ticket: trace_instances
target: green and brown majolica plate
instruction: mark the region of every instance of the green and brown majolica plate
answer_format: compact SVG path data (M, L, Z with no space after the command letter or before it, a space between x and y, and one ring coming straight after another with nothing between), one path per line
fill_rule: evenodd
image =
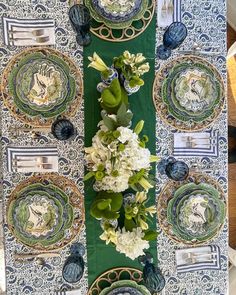
M82 197L75 185L67 179L52 173L52 175L34 176L19 184L13 192L10 198L7 209L7 223L14 236L22 243L35 249L42 250L50 250L62 247L70 241L79 232L84 220L84 210ZM60 178L61 183L57 182Z
M34 48L23 51L11 59L3 73L1 85L3 99L5 104L14 117L30 125L40 127L49 127L58 115L63 115L70 117L74 115L80 104L83 89L82 76L79 70L69 57L51 48Z
M88 8L90 12L92 17L99 23L104 23L108 27L114 29L121 29L129 27L132 23L134 21L141 19L147 10L148 6L149 0L141 0L143 1L131 0L125 1L125 4L119 3L122 1L106 0L85 0L85 4Z
M134 295L151 295L150 291L144 286L142 285L138 285L135 281L129 280L119 280L121 281L113 282L111 286L104 289L100 292L100 295L127 295L125 294Z

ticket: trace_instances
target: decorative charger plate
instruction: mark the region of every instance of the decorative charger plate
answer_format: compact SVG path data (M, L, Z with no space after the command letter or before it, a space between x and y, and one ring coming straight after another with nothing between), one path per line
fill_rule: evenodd
M218 183L213 179L207 175L195 173L197 174L191 174L184 182L169 181L167 185L164 187L158 199L158 204L157 208L159 224L165 233L172 239L178 242L191 245L197 245L202 244L214 238L219 232L223 225L226 214L226 207L227 209L224 193Z
M102 16L93 8L91 0L85 0L86 7L87 5L90 10L91 14L93 18L91 25L90 31L97 37L107 41L114 42L121 42L130 40L138 36L143 33L150 23L153 17L155 11L156 5L155 0L148 0L142 1L142 9L129 20L124 21L119 23L109 20ZM144 12L141 10L146 7ZM130 1L123 1L127 6L126 2ZM112 0L108 1L113 2Z
M144 286L142 285L138 285L135 281L129 280L119 280L121 281L114 282L111 286L104 289L100 292L100 295L127 295L125 294L134 295L151 295L151 294L148 289Z
M162 120L176 129L186 131L195 131L203 129L213 123L217 118L223 109L225 98L225 93L224 84L221 76L214 66L204 59L194 56L184 56L171 61L162 68L155 77L153 88L153 99L155 107Z
M115 29L123 29L129 27L133 21L141 19L147 10L148 6L148 0L129 0L125 1L117 0L85 0L85 4L88 8L92 16L96 21L100 23L104 23L108 27Z
M83 86L81 73L74 63L65 55L56 50L49 48L34 48L25 50L13 57L4 70L1 83L2 96L5 104L13 116L27 124L37 127L49 127L57 116L62 114L68 117L73 116L79 107L82 97Z
M142 276L142 271L139 270L134 268L124 267L119 267L121 268L117 268L111 269L100 275L93 283L89 289L87 295L94 295L105 294L100 292L104 291L106 295L109 295L105 292L112 290L110 289L109 289L115 282L119 282L123 280L131 280L137 283L141 283L143 279ZM117 285L114 286L118 287Z
M75 238L79 233L84 222L84 208L83 199L81 194L76 186L73 182L66 178L53 173L33 176L21 182L12 192L7 205L7 224L13 235L22 243L37 250L54 250L65 246Z

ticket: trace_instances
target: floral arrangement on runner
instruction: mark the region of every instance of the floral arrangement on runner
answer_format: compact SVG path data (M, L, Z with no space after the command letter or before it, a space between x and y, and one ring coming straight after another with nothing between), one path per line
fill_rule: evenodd
M85 180L92 180L94 190L98 192L91 206L90 212L93 217L101 221L101 226L104 233L99 237L108 244L111 243L115 246L117 251L123 253L129 258L134 259L144 254L143 250L148 249L150 240L156 239L156 232L149 230L148 222L156 211L155 205L147 207L146 204L148 200L148 190L152 188L154 183L153 177L150 173L151 169L151 163L157 161L157 157L152 155L147 147L148 139L146 135L140 136L144 125L144 120L139 121L135 127L131 128L131 122L133 115L128 106L128 95L137 91L145 83L140 77L149 70L149 64L145 62L145 58L141 53L135 54L125 51L122 55L113 59L113 65L109 68L95 52L89 59L92 62L88 65L101 72L101 81L96 88L102 93L99 101L102 109L101 114L102 119L98 124L99 129L92 140L92 146L85 148L85 155L88 172L85 176ZM131 190L137 193L126 193Z

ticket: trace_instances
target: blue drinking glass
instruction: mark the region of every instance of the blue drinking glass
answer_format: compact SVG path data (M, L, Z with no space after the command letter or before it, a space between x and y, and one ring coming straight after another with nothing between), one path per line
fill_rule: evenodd
M157 50L157 57L163 60L165 60L169 58L171 54L171 50L175 49L181 45L187 36L187 29L185 25L183 23L179 22L173 22L167 29L164 34L163 37L163 44L158 47Z
M91 18L90 13L87 7L81 4L76 4L71 7L69 11L69 17L71 24L73 28L76 33L76 40L78 44L82 46L86 46L90 44L91 42L90 28L90 24Z
M185 162L176 160L174 157L169 157L168 159L164 159L159 162L157 168L161 175L166 174L168 178L169 178L175 181L181 181L187 178L189 174L189 168L187 164Z

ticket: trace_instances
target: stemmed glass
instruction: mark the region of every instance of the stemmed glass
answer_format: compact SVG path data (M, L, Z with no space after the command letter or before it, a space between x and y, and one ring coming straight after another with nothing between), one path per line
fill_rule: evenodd
M164 34L163 37L163 44L157 47L157 57L163 60L165 60L169 58L171 54L171 50L175 49L180 46L187 36L187 29L185 25L183 23L179 22L173 22L167 29Z
M91 43L90 26L91 17L89 11L87 7L81 4L76 4L71 7L69 11L69 18L72 26L77 35L76 36L76 40L78 44L82 46L86 46L90 44Z

